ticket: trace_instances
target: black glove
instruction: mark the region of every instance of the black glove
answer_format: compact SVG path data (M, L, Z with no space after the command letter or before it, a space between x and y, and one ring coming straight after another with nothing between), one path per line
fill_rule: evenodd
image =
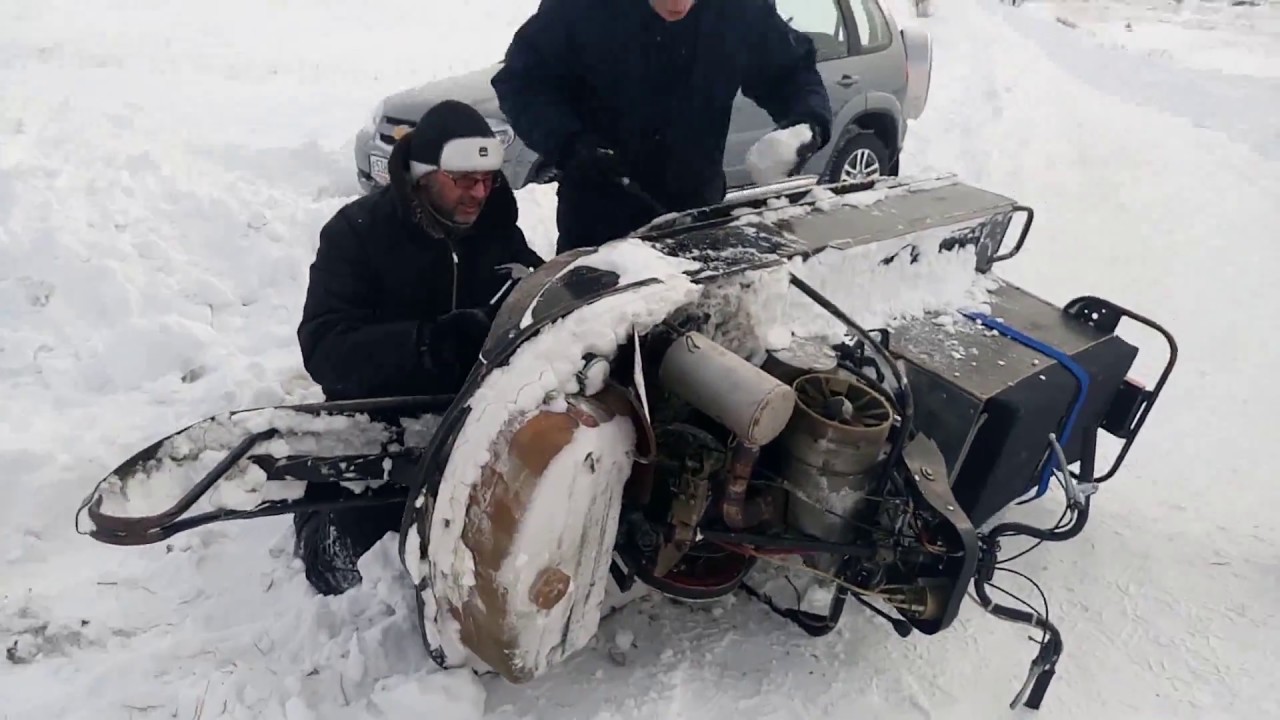
M450 384L457 385L462 383L478 359L491 325L491 319L482 311L474 309L464 309L450 312L430 326L419 349L424 366L431 372L437 373Z
M584 136L573 143L565 158L563 171L568 179L590 182L617 182L628 175L628 171L620 157L612 150L604 146L592 137Z

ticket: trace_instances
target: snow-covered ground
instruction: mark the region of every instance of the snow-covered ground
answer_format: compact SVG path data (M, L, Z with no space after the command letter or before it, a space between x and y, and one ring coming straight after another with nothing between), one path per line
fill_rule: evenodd
M1272 0L1148 0L1144 2L1129 0L1027 0L1020 7L1038 17L1051 17L1064 25L1085 31L1103 45L1125 49L1144 56L1165 59L1181 67L1263 78L1280 79L1280 61L1275 52L1280 37L1280 7Z
M900 640L883 622L855 610L828 638L811 640L753 602L704 609L641 602L604 622L602 640L635 639L624 668L592 648L528 687L434 669L422 648L392 543L366 557L366 586L334 600L314 597L292 557L286 519L222 524L143 549L109 548L73 534L74 508L98 477L150 440L225 409L318 398L299 361L294 334L319 225L356 193L349 142L378 97L410 84L487 64L497 57L534 0L482 0L439 8L403 0L376 4L242 0L193 4L139 0L110 7L55 0L10 4L0 28L0 564L0 719L163 718L504 718L1027 717L1005 709L1034 650L1023 630L991 619L969 604L948 635ZM934 0L935 74L930 107L909 134L904 171L947 170L1036 207L1036 226L1026 250L1002 273L1056 302L1097 293L1157 317L1178 335L1183 350L1178 372L1121 476L1099 496L1089 530L1073 544L1042 548L1016 564L1043 585L1068 645L1041 717L1280 717L1271 659L1280 643L1280 531L1273 515L1280 493L1268 470L1280 353L1267 339L1280 299L1273 279L1280 262L1280 160L1277 7L1068 5L1007 7L992 0ZM539 188L521 192L522 223L543 252L552 243L553 194ZM1057 517L1050 501L1023 511L1035 521ZM1106 34L1127 19L1136 29L1123 43ZM1155 37L1157 19L1183 36Z
M1272 2L1255 7L1230 5L1228 0L1176 3L1166 0L1109 0L1101 3L1084 0L1028 0L1019 11L1005 15L1010 26L1035 42L1039 51L1070 75L1119 102L1137 105L1186 119L1195 126L1220 132L1272 160L1280 160L1280 122L1275 121L1280 102L1280 3ZM1187 163L1211 163L1216 159L1195 146L1186 146L1178 153Z

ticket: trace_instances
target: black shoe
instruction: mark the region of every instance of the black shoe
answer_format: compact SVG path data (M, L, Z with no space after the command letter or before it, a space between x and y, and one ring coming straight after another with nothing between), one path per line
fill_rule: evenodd
M361 584L362 577L356 565L362 553L354 544L351 537L333 522L333 514L327 511L310 511L295 515L296 553L302 559L306 578L315 590L322 595L339 595Z

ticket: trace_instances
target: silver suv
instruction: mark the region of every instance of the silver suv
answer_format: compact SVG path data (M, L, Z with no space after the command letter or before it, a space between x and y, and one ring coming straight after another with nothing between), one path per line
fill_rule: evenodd
M825 182L896 174L908 122L921 116L927 101L932 67L932 48L929 33L916 27L900 28L877 0L774 0L779 12L793 27L812 38L817 48L819 68L832 102L834 121L833 139L800 172L817 176ZM387 164L393 142L435 103L448 98L467 102L483 114L507 146L504 172L514 188L555 180L555 173L514 133L501 112L490 82L499 65L439 80L391 95L376 105L366 126L357 131L354 156L360 185L367 192L388 182ZM774 127L768 115L757 105L739 93L734 106L726 147L724 167L730 191L751 186L752 182L746 163L747 150Z

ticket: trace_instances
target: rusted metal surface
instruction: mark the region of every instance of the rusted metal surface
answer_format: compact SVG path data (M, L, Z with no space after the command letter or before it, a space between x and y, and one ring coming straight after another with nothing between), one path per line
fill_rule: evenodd
M747 491L751 476L760 455L760 448L744 442L740 442L733 447L729 460L722 512L726 524L731 528L739 530L753 526L761 520L765 509L761 503L747 503Z
M511 682L523 682L533 678L536 668L528 666L530 648L523 647L512 618L521 604L528 603L545 612L555 608L574 593L574 582L583 582L581 566L544 567L526 590L507 586L500 574L505 564L521 551L516 541L525 516L549 466L564 452L580 428L594 428L633 411L635 404L619 386L610 385L593 397L568 396L564 411L544 410L529 416L511 418L493 441L491 456L471 490L461 540L474 559L474 581L462 606L449 605L446 609L460 624L461 640L470 651Z

